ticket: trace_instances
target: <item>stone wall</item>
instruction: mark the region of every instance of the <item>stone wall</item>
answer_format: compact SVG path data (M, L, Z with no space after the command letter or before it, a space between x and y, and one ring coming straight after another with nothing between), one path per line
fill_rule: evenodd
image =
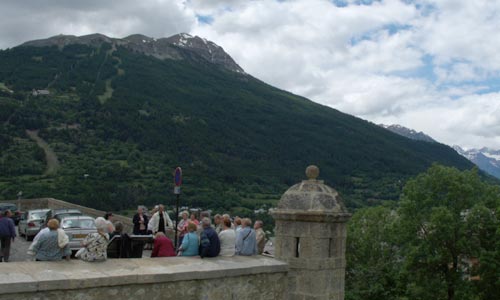
M257 256L255 257L234 257L226 258L220 257L207 259L178 257L168 258L132 259L110 259L101 263L88 263L76 260L56 262L27 262L3 264L0 274L0 300L49 299L53 300L72 299L127 299L234 299L242 300L252 299L287 299L286 293L288 264L267 257Z
M22 211L30 210L35 209L39 209L48 208L48 202L49 198L37 198L35 199L30 199L10 200L0 200L0 202L5 203L12 203L14 204Z

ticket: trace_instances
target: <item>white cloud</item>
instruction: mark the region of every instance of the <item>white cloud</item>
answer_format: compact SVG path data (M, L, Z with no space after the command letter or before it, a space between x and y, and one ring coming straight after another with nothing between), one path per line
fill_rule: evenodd
M477 147L483 145L490 145L497 148L500 146L500 93L491 93L487 94L466 96L456 99L449 98L438 104L433 104L423 107L418 110L405 112L402 119L404 126L413 127L417 127L440 141L451 145L458 144L467 148Z
M84 1L40 0L42 1L28 0L26 1L1 1L0 6L0 29L0 48L16 46L28 40L38 39L60 34L83 35L97 32L114 37L122 37L136 33L140 33L156 37L170 36L177 33L190 31L197 22L194 12L184 5L184 1L178 0L164 1L160 0L150 1L119 0L103 1L96 0Z
M0 32L0 48L13 46L31 39L42 38L61 33L78 35L98 32L119 38L137 32L156 37L167 36L181 32L189 32L209 39L222 46L247 72L268 83L377 123L396 123L424 132L445 143L479 147L487 146L500 148L499 88L500 76L500 16L500 2L485 0L416 0L412 1L386 0L363 4L353 0L345 1L348 5L341 8L326 0L160 0L142 1L124 0L102 1L98 0L80 1L45 0L18 1L11 0L0 3L0 28L9 28ZM198 21L199 16L207 18L208 22Z
M428 53L435 56L437 65L452 63L455 61L471 63L487 70L498 70L500 66L500 56L498 52L498 45L500 45L500 36L497 31L500 26L500 1L478 0L473 1L465 0L433 0L431 1L420 1L427 5L436 7L429 16L418 19L414 24L418 28L416 39L420 41L422 47Z
M219 10L214 13L214 20L211 24L197 27L194 32L213 40L224 46L245 70L269 83L347 112L376 122L397 123L425 131L446 143L481 146L486 145L500 147L500 142L490 130L480 126L491 126L499 120L491 117L492 108L484 105L484 96L477 93L489 89L487 80L498 77L500 66L497 62L500 58L496 50L500 47L499 35L495 34L500 18L492 19L492 15L498 15L499 5L494 1L418 1L421 8L399 1L387 1L375 2L371 5L351 5L339 8L326 1L298 0L285 2L253 1L230 10ZM470 120L482 117L491 121L490 123L479 122L473 127ZM489 97L490 102L500 102L499 98ZM453 120L444 122L443 116L449 116ZM424 61L425 56L430 57L430 61Z

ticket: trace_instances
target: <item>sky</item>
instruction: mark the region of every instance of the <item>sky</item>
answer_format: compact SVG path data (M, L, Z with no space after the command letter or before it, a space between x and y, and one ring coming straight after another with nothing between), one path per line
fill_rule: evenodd
M289 0L97 0L75 1L51 0L0 0L0 49L13 47L29 40L45 38L59 34L83 35L97 32L113 37L123 37L136 33L158 38L185 32L208 39L223 47L247 73L277 87L308 98L314 101L378 124L399 124L428 134L442 143L470 148L490 147L500 150L500 0Z

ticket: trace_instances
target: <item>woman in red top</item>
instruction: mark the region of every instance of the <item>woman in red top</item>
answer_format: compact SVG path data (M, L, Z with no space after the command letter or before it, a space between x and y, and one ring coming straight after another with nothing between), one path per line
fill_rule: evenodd
M172 241L167 237L165 235L163 232L159 232L157 233L156 233L152 252L151 257L165 257L176 256L176 255Z

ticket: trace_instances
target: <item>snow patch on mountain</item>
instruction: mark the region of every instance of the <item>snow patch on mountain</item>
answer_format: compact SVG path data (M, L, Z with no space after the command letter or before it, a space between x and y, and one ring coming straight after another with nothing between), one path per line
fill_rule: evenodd
M458 153L465 157L475 164L482 170L489 174L498 178L500 178L500 150L496 150L484 147L480 149L470 149L466 150L456 145L452 147Z

